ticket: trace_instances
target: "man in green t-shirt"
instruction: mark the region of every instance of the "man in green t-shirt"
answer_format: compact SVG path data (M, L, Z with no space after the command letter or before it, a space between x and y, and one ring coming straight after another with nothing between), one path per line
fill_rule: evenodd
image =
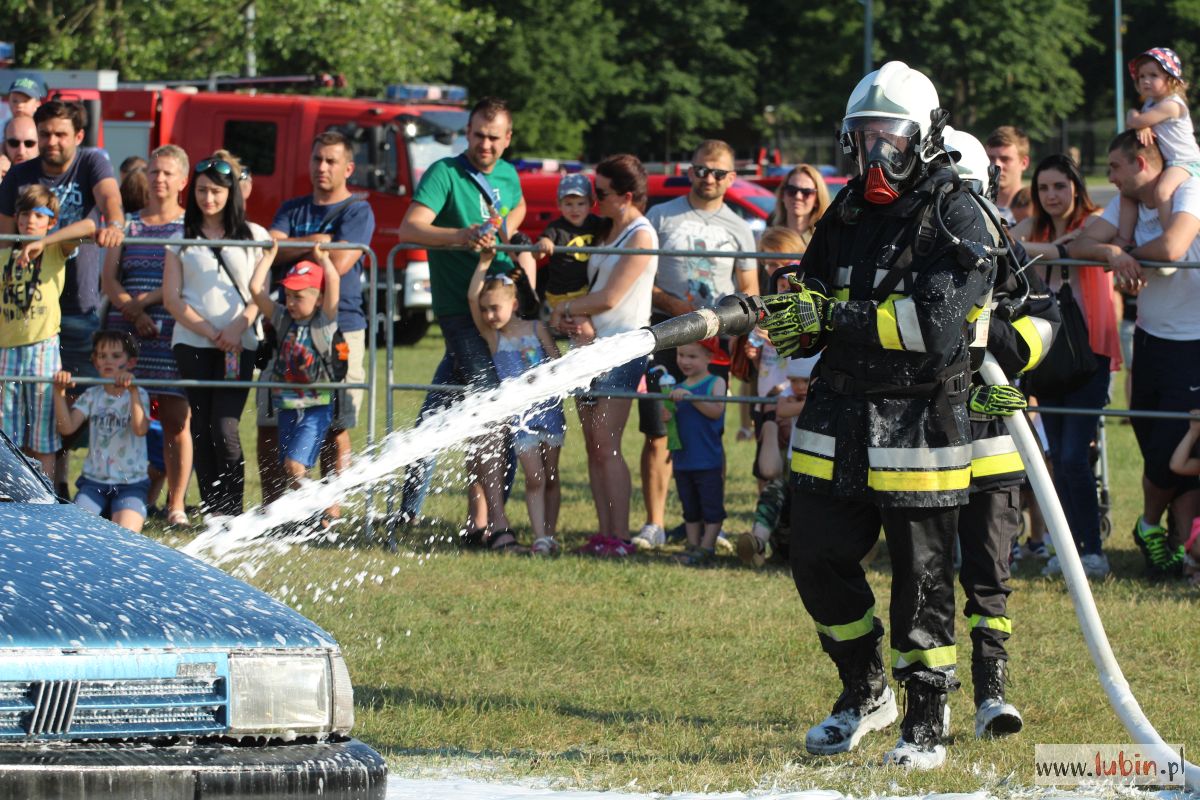
M504 100L484 97L472 108L467 127L467 149L459 156L444 158L432 165L421 179L400 229L401 241L435 247L452 246L465 249L429 249L429 259L433 311L441 327L446 351L434 374L434 384L467 384L477 387L495 386L498 382L488 348L476 329L468 308L467 288L478 261L478 253L518 229L524 218L526 208L516 170L501 158L512 137L511 115ZM475 478L469 490L468 541L486 541L491 548L503 548L516 544L503 509L503 458L471 458L467 470ZM419 515L433 463L428 460L411 465L405 479L402 506L402 520L409 523ZM433 391L425 398L419 420L432 410L448 405L452 397ZM512 270L512 261L503 252L496 257L497 271ZM493 231L488 222L494 211L506 215L501 229ZM480 446L473 448L478 453L497 452L496 447Z

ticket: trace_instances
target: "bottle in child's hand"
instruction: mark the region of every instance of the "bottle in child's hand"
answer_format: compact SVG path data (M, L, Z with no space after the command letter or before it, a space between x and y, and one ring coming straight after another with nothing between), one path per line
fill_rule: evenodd
M509 211L508 207L503 207L497 210L495 206L491 206L491 214L485 225L479 232L480 237L492 234L499 230L503 222Z

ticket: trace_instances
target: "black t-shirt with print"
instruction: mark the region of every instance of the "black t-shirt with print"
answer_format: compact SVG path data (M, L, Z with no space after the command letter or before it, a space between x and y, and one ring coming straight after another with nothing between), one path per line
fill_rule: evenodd
M575 226L561 216L549 223L541 235L553 243L556 250L545 267L547 278L543 287L539 281L539 286L545 293L560 295L575 292L588 287L588 256L584 254L569 254L560 252L556 249L565 246L584 247L595 244L600 235L603 219L590 213L581 226Z

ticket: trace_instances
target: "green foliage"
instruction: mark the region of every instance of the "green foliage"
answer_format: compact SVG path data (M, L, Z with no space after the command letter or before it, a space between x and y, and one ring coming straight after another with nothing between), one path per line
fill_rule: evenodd
M502 6L503 16L481 33L475 42L465 41L454 75L455 81L469 86L474 97L494 95L506 98L514 112L514 140L509 155L520 154L573 158L583 154L586 133L602 115L604 98L621 89L625 82L621 76L616 47L619 27L613 15L600 0L565 0L551 8L539 0L516 0Z
M964 2L932 0L923 4L889 3L879 16L878 34L887 58L901 60L931 76L939 90L940 102L952 112L952 124L980 135L1000 124L1021 124L1035 139L1047 136L1064 116L1078 108L1083 100L1083 78L1070 61L1095 42L1087 32L1092 22L1085 0L1010 0L1001 7L979 0Z
M18 63L49 69L117 69L124 80L207 77L211 74L241 74L246 55L246 0L177 0L167 4L100 0L49 0L38 4L38 14L24 0L0 0L0 16L15 23L4 33L17 47ZM260 0L256 3L255 44L259 74L344 73L351 90L374 93L391 82L445 79L459 50L454 36L470 40L463 32L490 27L492 16L485 10L464 11L454 0Z
M736 45L733 38L746 19L747 4L739 0L697 0L684 4L661 3L656 0L633 0L626 4L621 16L622 32L613 49L619 54L625 83L606 97L605 115L592 133L592 151L608 154L625 151L637 154L646 159L684 157L702 139L719 133L727 124L754 114L754 54Z

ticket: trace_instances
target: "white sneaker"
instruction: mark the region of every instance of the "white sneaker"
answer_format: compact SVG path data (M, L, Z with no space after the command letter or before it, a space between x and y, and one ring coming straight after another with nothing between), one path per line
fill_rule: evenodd
M894 722L898 715L894 694L889 685L879 697L872 700L864 707L849 708L833 713L806 733L805 747L809 753L817 755L829 755L847 752L855 748L863 736L874 731L881 730Z
M660 526L655 524L647 523L641 529L637 535L633 537L632 542L638 550L647 550L656 548L665 544L666 537L664 529Z
M1042 576L1051 577L1061 575L1062 569L1058 556L1051 556L1041 571Z
M1107 557L1101 553L1096 554L1085 554L1081 558L1084 573L1090 579L1100 580L1106 577L1110 574L1110 566Z
M944 764L946 757L946 747L941 743L924 747L915 743L908 742L901 738L893 749L884 755L884 765L892 765L914 770L928 770L940 768Z
M1018 710L1011 703L1003 702L994 698L986 698L978 709L975 716L975 736L978 738L1003 736L1019 732L1023 726L1023 720Z

